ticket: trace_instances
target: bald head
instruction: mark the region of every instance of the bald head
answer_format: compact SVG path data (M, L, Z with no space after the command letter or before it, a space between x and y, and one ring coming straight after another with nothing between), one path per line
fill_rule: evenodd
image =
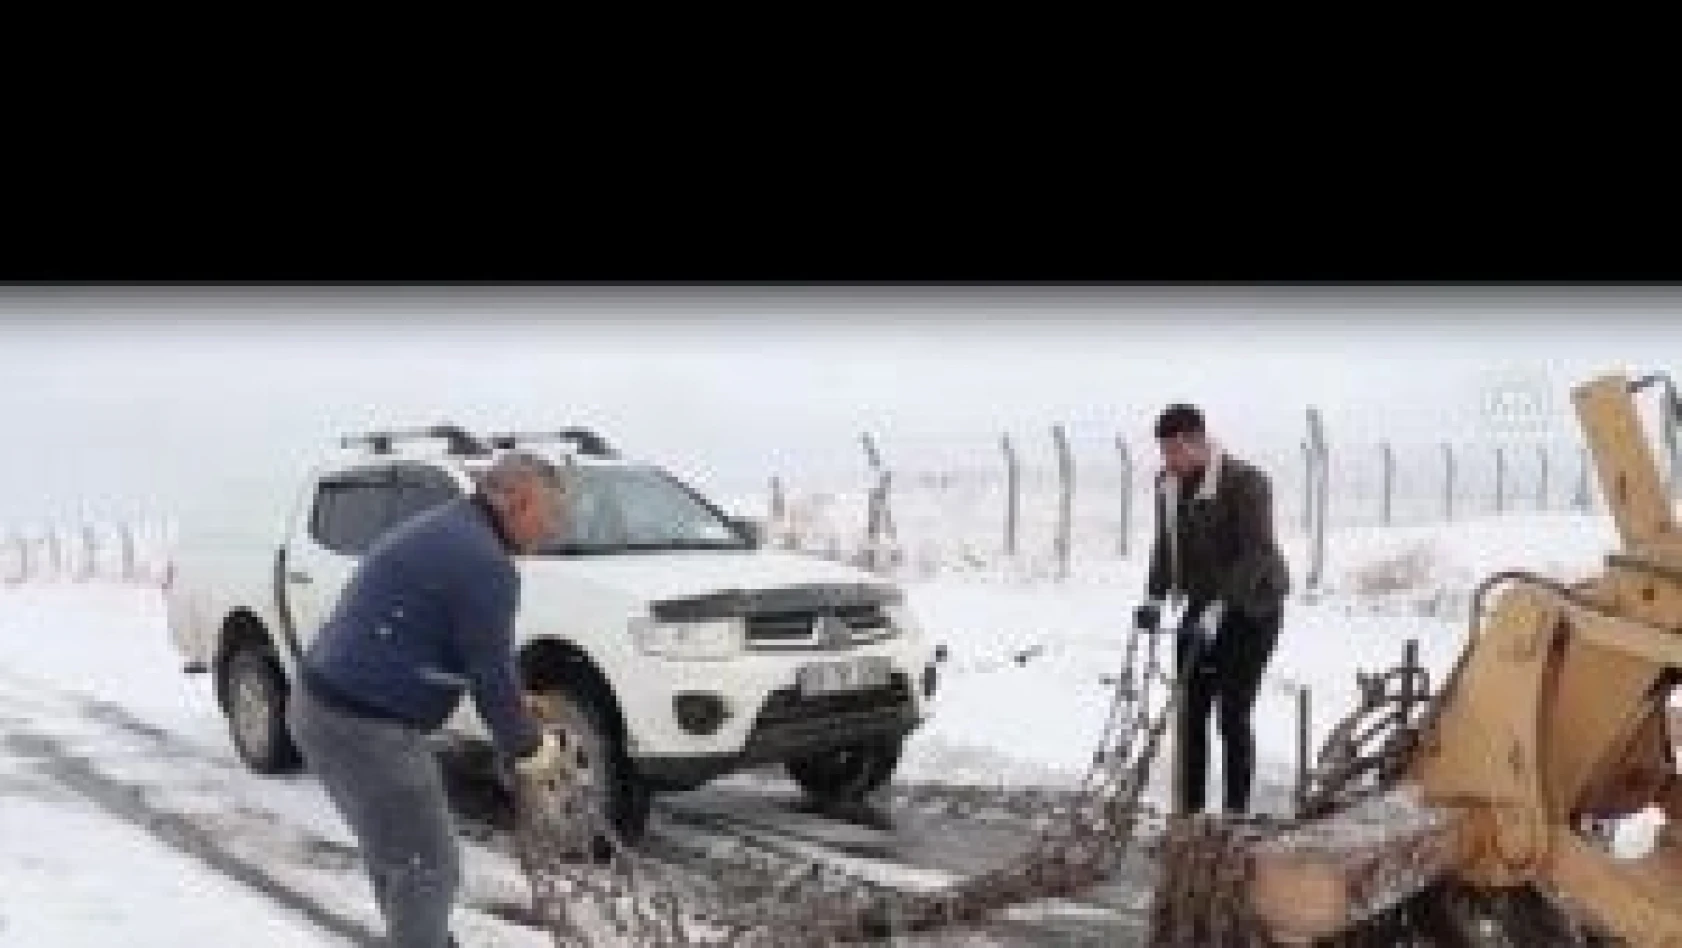
M510 540L523 551L529 551L559 528L571 479L557 465L530 452L513 451L502 455L479 474L478 486Z

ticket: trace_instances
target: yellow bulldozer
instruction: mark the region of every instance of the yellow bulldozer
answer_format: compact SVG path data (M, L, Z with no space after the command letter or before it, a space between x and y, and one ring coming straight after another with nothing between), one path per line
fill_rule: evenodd
M1673 832L1682 813L1682 777L1677 774L1673 746L1681 720L1669 702L1682 670L1682 528L1640 415L1640 394L1663 383L1668 400L1676 399L1668 377L1611 374L1577 385L1571 398L1621 545L1593 578L1570 584L1517 569L1491 576L1478 587L1464 650L1434 693L1412 656L1387 673L1362 675L1362 703L1334 728L1299 788L1298 817L1274 828L1198 818L1170 830L1154 926L1157 944L1346 946L1359 944L1572 945L1682 946L1682 832ZM1604 826L1654 808L1667 820L1645 853L1618 852Z

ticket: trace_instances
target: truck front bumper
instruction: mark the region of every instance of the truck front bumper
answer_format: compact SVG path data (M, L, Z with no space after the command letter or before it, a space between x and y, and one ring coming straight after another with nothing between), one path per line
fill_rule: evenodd
M753 720L740 750L731 753L632 756L633 763L644 778L661 789L689 789L730 772L786 761L792 758L863 743L902 739L920 726L921 713L916 689L921 685L903 671L895 671L886 687L863 691L806 697L792 686L771 691Z

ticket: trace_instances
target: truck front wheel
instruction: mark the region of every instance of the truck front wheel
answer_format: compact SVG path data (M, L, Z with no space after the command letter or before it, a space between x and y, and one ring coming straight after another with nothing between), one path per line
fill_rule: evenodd
M293 773L303 768L303 760L285 724L287 688L283 671L271 652L262 646L247 642L239 644L221 665L221 691L233 741L240 758L254 771L265 774Z
M635 845L643 836L650 813L651 799L648 785L636 775L613 731L606 724L606 716L590 704L565 690L555 689L530 694L530 703L545 729L555 733L563 748L573 755L579 803L593 811L602 822L593 825L599 831L589 834L590 858L603 862L612 852L612 839L601 830L609 829L625 845ZM567 854L583 858L584 852Z

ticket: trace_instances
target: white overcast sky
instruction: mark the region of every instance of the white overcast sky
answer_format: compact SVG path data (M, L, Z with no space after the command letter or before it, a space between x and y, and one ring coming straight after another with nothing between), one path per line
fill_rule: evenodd
M174 511L218 493L291 487L310 453L340 434L375 424L420 424L442 419L495 428L593 424L634 453L670 462L705 483L727 487L803 466L861 464L857 433L872 430L892 457L955 438L988 450L1002 430L1038 445L1057 421L1085 442L1108 442L1119 432L1147 447L1150 418L1168 400L1191 400L1205 407L1218 434L1237 447L1296 443L1307 405L1321 407L1333 438L1475 438L1480 398L1494 384L1541 386L1565 410L1568 386L1599 370L1641 371L1682 366L1682 292L1652 290L961 289L472 290L418 288L354 290L0 290L0 399L11 447L0 473L0 521L106 512Z

